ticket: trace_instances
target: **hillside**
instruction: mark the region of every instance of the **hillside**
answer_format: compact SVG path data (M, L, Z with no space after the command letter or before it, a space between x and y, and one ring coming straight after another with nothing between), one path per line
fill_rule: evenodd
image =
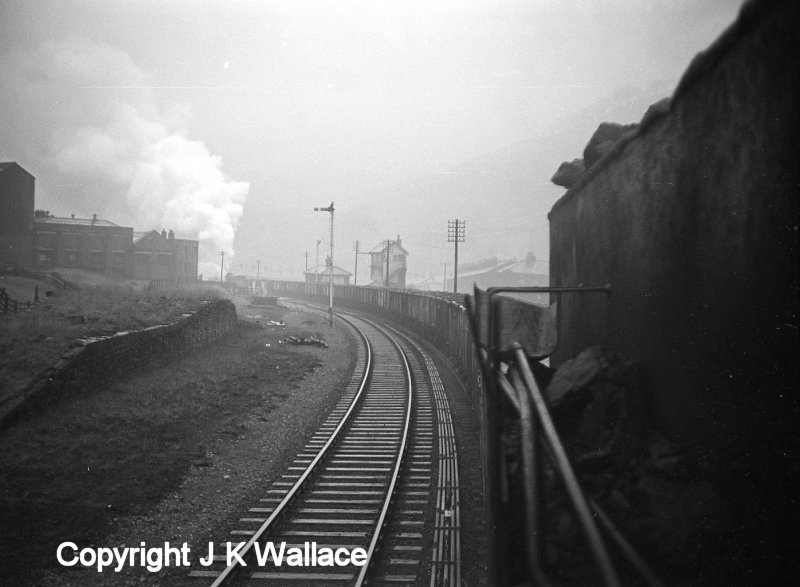
M541 134L467 161L438 173L375 189L360 195L364 216L392 226L389 230L401 234L410 251L409 274L411 280L431 279L435 275L441 280L443 260L452 262L452 246L446 244L446 221L457 218L466 220L466 242L460 246L460 261L467 262L488 257L523 257L530 250L540 258L548 258L549 240L547 214L554 203L565 191L551 183L550 179L561 162L582 156L583 149L601 121L638 122L651 104L671 94L673 84L663 83L642 90L627 87L603 99L576 115L559 120ZM408 215L406 208L410 201L415 202L415 223L393 224ZM373 210L369 202L393 202L379 211ZM382 228L377 228L375 239L383 238Z

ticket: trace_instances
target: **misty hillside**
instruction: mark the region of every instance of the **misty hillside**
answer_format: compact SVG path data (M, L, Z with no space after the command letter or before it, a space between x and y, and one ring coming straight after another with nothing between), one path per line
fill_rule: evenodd
M380 212L389 234L399 233L410 252L409 274L419 278L433 274L441 274L443 261L452 260L452 246L446 244L446 222L456 218L466 220L466 240L460 247L460 260L466 262L493 256L522 258L529 250L546 259L548 252L547 214L553 204L566 190L551 183L550 179L562 161L581 157L584 147L599 124L604 121L625 123L638 122L651 104L671 94L674 84L658 84L643 90L627 87L578 114L561 120L541 134L464 162L450 169L403 183L382 187L362 195L364 209L370 210L370 201L392 202L390 209ZM402 217L408 202L414 202L416 216L419 220L412 225L392 227L392 218Z

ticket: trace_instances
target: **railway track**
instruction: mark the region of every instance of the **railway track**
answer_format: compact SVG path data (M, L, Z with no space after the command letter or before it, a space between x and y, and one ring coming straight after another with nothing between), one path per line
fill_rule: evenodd
M219 549L211 566L191 572L189 576L213 580L213 586L253 583L303 585L419 584L459 585L459 556L458 497L455 444L447 404L435 365L418 345L397 331L391 331L362 317L339 318L358 334L358 355L352 376L338 403L280 479L274 482L257 504L247 512L231 535L216 544L233 543L234 557Z

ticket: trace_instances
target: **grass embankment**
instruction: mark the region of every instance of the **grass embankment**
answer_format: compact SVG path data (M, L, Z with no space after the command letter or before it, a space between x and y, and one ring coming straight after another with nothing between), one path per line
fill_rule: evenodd
M49 407L47 411L17 423L0 434L0 528L0 559L8 571L23 579L32 567L55 566L54 554L58 543L69 539L83 545L98 543L118 518L144 512L179 487L191 467L209 467L220 444L244 436L253 417L266 422L270 412L291 393L299 381L319 363L320 350L290 348L277 343L282 336L306 334L300 321L284 330L251 327L167 366L122 382L92 386ZM168 299L131 296L130 300L158 320L168 320L179 305ZM118 312L113 328L141 325L140 312ZM73 310L61 305L48 311L67 314ZM81 329L65 328L64 333L87 332ZM97 328L106 323L99 319L92 324Z
M0 402L24 388L35 375L53 364L81 338L114 334L120 331L132 330L175 321L183 314L196 310L202 301L222 297L225 292L218 288L187 287L147 292L131 286L107 285L87 286L54 291L53 297L46 298L29 311L17 314L0 314Z

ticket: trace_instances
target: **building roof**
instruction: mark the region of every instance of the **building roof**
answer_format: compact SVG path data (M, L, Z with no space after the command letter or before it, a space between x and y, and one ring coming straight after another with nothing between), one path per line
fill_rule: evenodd
M36 223L79 226L97 226L123 228L109 221L96 218L89 219L85 218L45 216L37 216L33 219Z
M330 270L325 266L315 266L304 272L304 274L311 274L328 275ZM334 266L333 275L343 275L347 276L352 275L352 273L338 266Z
M32 177L34 177L30 173L17 163L12 161L10 162L0 162L0 173L13 168L17 168L21 170Z
M133 242L136 243L140 242L143 238L155 232L157 236L161 236L159 232L155 230L150 230L148 231L133 231Z
M536 259L535 255L529 255L524 260L514 263L509 266L504 268L503 270L518 274L549 275L549 263Z
M161 238L167 240L169 236L165 237L161 232L155 229L147 231L133 231L133 240L134 244L139 242L148 235L155 234L156 237ZM189 242L198 243L198 239L184 238L179 238L174 236L174 232L172 232L173 238L168 240L184 242Z
M389 241L392 252L401 253L405 255L409 254L407 250L402 246L400 240L393 240ZM384 241L374 247L370 252L374 254L379 252L382 253L386 250L386 241Z
M466 271L459 271L459 277L465 278L467 277L497 272L507 270L517 264L517 260L513 260L498 261L496 264Z
M549 275L549 268L547 263L536 259L535 255L529 254L524 260L520 261L515 259L500 261L493 265L467 271L459 272L459 278L463 278L474 277L480 275L507 272L516 274L545 275Z

